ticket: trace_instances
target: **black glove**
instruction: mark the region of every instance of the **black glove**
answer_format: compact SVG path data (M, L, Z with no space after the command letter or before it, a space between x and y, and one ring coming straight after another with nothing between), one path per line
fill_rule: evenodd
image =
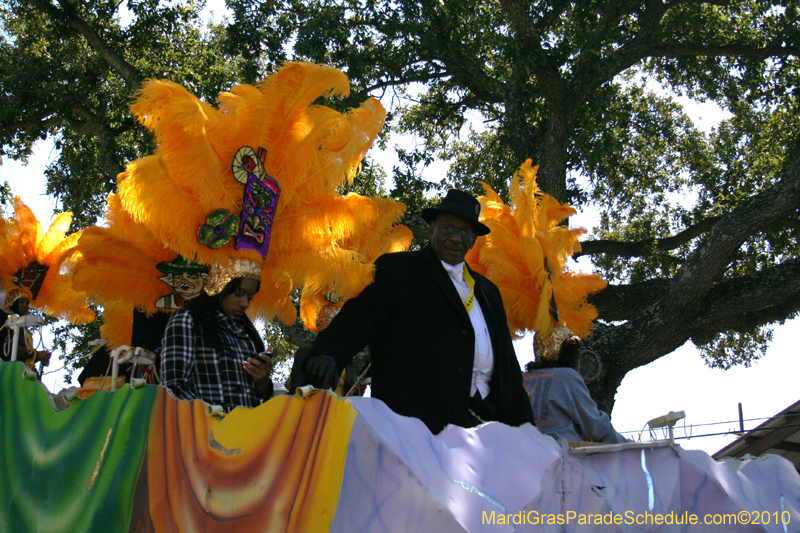
M304 365L307 378L313 386L319 389L329 389L334 387L337 383L339 376L336 363L333 357L325 355L317 355L307 358Z

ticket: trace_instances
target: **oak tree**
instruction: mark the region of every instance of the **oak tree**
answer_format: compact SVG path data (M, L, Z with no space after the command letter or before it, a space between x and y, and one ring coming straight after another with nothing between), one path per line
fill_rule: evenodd
M515 167L528 158L541 165L537 180L545 192L581 208L595 207L601 213L601 225L582 250L612 284L593 299L602 317L588 343L603 364L602 377L590 386L601 407L610 411L615 391L627 372L669 353L691 339L700 347L710 364L725 367L758 357L770 335L769 325L794 316L800 306L797 242L800 173L798 142L799 7L797 2L671 0L562 2L511 0L476 3L460 0L430 2L322 0L292 7L298 15L296 54L342 67L364 92L394 91L399 100L392 126L398 132L416 134L419 146L400 154L408 169L395 169L393 195L415 205L430 185L415 178L417 167L440 157L453 162L441 187L453 185L479 192L479 178L503 192ZM699 131L676 101L676 95L716 104L731 116L710 132Z

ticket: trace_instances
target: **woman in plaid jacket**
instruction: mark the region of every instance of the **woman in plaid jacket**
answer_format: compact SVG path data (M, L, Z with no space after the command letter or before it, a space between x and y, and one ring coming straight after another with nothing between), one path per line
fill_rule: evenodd
M260 268L254 263L240 261L221 267L212 267L203 293L185 303L185 309L176 311L170 319L162 341L161 374L163 384L178 398L184 400L200 399L211 405L221 405L227 413L236 406L255 407L273 395L273 386L270 378L271 362L259 333L245 313L253 297L260 288Z

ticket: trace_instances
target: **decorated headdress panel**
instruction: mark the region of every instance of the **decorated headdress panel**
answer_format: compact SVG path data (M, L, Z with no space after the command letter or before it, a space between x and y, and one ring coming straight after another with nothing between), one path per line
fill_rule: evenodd
M71 213L62 213L57 215L46 232L31 210L23 203L20 197L16 197L14 203L15 214L13 219L0 221L0 248L3 252L0 256L0 275L4 288L23 287L30 291L33 298L31 304L49 314L78 324L87 323L94 319L94 313L89 310L87 301L74 291L65 278L59 274L57 264L59 256L76 242L77 234L66 237L72 218Z
M509 327L513 334L520 336L526 331L533 331L548 336L559 323L581 337L587 336L597 315L596 309L585 301L588 296L605 288L606 282L598 275L573 272L565 268L566 259L580 249L578 238L586 230L557 225L576 211L572 207L563 205L539 189L536 183L536 170L528 159L516 172L510 185L510 205L506 205L496 192L484 183L486 194L478 199L482 204L481 221L492 230L488 236L479 238L465 258L471 267L490 278L500 289L507 312Z
M117 195L108 196L105 215L106 225L87 228L83 230L75 244L62 258L62 270L67 272L73 288L104 307L104 324L101 329L102 337L112 346L130 343L133 309L137 308L147 313L173 310L181 307L188 297L196 296L203 289L209 274L209 267L184 258L164 246L152 236L144 225L134 222L123 208ZM275 316L282 311L279 305L295 310L288 296L293 288L283 279L283 283L262 283L262 292L269 300L260 306L253 306L253 310L260 314ZM189 287L182 287L185 282Z

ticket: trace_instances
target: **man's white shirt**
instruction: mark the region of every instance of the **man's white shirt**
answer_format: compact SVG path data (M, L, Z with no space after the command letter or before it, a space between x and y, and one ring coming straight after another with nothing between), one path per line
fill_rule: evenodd
M492 345L488 327L477 298L474 298L474 303L469 315L475 335L475 353L472 372L472 381L470 395L474 396L476 391L480 392L482 398L486 398L490 391L490 382L494 365ZM456 265L451 265L442 261L443 265L461 298L465 303L471 291L464 277L464 261Z

